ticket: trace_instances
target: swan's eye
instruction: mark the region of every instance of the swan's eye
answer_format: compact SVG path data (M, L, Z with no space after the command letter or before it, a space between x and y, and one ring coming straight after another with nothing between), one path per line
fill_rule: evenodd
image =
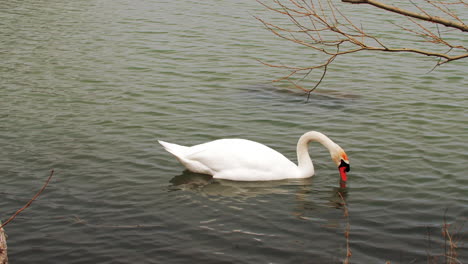
M342 159L341 160L341 164L340 162L339 168L340 168L344 167L346 172L349 172L350 171L350 167L349 163L348 163Z

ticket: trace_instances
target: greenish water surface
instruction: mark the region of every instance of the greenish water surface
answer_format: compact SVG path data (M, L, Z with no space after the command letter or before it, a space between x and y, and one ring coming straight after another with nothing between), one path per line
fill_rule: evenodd
M351 263L426 263L428 254L439 255L444 253L441 231L446 210L447 222L456 227L465 222L468 216L467 139L467 61L452 62L429 73L436 60L412 55L365 53L339 58L329 70L327 77L307 104L305 95L286 84L273 85L269 82L285 73L262 65L256 59L279 63L306 63L314 60L313 51L289 44L269 33L252 15L276 19L255 1L50 1L26 1L4 1L0 14L0 184L0 218L4 220L27 202L45 181L51 168L55 169L54 179L37 201L7 226L10 263L341 263L346 255L345 227L350 224L349 245L352 251ZM219 138L234 137L255 140L274 148L295 162L295 145L300 135L309 130L321 131L343 147L349 156L352 168L346 190L339 188L338 173L326 150L316 143L310 147L317 174L311 179L273 182L249 183L212 180L208 177L187 172L156 143L158 139L186 145L196 144ZM459 243L459 261L467 262L466 244ZM369 9L363 9L362 19L374 19L378 16ZM339 192L345 196L349 212L347 221ZM405 34L394 32L394 39L406 39Z

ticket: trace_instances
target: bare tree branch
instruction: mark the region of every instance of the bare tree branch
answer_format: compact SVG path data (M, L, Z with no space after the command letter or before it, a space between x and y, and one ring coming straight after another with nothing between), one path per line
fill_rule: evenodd
M261 61L262 64L272 67L285 69L290 72L274 82L286 80L292 83L295 87L305 91L308 95L319 86L326 74L328 66L339 56L366 51L371 52L404 53L410 53L422 55L439 59L433 69L443 64L453 61L468 58L468 49L462 45L452 43L453 39L445 39L437 26L434 30L423 24L429 22L459 29L466 33L468 28L462 21L447 5L460 5L465 8L468 6L464 1L452 2L442 2L430 0L425 0L428 7L434 7L435 11L446 15L453 19L448 19L430 15L434 11L424 9L416 5L414 6L422 13L417 13L396 7L383 4L374 0L342 0L342 2L358 4L367 4L379 7L384 10L398 13L407 16L414 26L413 28L396 25L396 26L420 39L416 44L427 42L442 47L448 47L442 52L440 48L434 49L426 49L426 45L415 45L415 47L393 47L384 40L368 33L364 30L362 25L357 25L342 12L332 0L270 0L271 4L267 4L265 0L257 0L261 5L270 10L289 20L290 24L278 24L269 22L259 17L256 17L266 28L275 35L292 43L312 49L318 53L329 57L308 67L302 67L272 64ZM323 71L318 82L311 88L304 87L294 80L296 74L305 74L300 80L301 81L315 69L319 69Z
M355 4L367 4L392 12L406 16L435 23L444 25L448 27L456 28L463 31L468 32L468 26L460 21L454 21L442 18L437 16L433 16L429 15L425 12L421 14L389 5L383 3L378 1L372 0L342 0L342 2L350 3Z

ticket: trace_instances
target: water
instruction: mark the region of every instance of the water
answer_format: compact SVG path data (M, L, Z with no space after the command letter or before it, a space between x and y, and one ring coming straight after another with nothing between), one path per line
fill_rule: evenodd
M426 263L428 254L439 255L444 253L441 229L445 218L454 228L465 222L468 215L467 164L466 61L452 62L428 74L435 60L409 55L365 53L337 59L317 93L305 104L306 97L286 84L273 85L268 81L282 76L283 71L262 66L257 59L275 63L307 63L312 51L289 44L267 32L252 15L276 19L255 1L187 1L182 4L169 1L49 1L8 1L0 12L0 143L3 155L0 161L0 214L3 221L27 202L45 181L51 168L55 169L54 179L37 201L7 226L9 252L11 263L282 263L340 263L346 256L345 227L350 222L351 263ZM321 145L310 146L317 173L312 179L259 183L213 181L208 177L187 172L157 144L157 139L189 145L226 137L239 137L259 141L274 148L295 161L295 145L299 136L310 130L322 131L346 149L352 163L346 190L338 188L338 172ZM466 245L461 240L458 250L460 262L467 262ZM344 193L349 211L348 222L338 193ZM369 12L363 19L375 19L375 13ZM304 84L313 84L315 74Z

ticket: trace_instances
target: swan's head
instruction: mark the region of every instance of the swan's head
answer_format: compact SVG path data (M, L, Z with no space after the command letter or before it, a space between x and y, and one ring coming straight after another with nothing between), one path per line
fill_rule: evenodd
M347 175L346 173L350 171L350 167L349 160L346 153L344 151L341 147L338 147L334 153L332 154L332 158L338 167L338 169L340 173L341 181L346 183L347 179Z

